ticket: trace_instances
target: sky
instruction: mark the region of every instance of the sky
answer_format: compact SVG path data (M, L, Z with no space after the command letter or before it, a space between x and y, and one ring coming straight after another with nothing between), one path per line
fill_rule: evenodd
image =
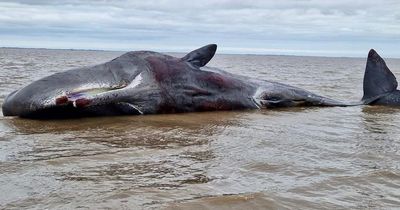
M199 1L171 0L49 0L0 0L0 47L19 47L110 50L128 51L137 50L151 50L167 52L186 52L210 43L218 43L218 53L263 54L305 55L351 57L366 57L369 49L374 48L384 57L400 58L400 0L303 0L203 0Z

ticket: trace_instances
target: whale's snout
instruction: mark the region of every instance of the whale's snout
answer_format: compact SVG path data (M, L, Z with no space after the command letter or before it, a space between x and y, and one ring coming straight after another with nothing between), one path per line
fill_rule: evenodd
M16 91L10 93L5 99L2 105L2 111L4 116L27 116L39 110L50 108L55 106L56 104L54 99L57 93L61 91L61 90L53 88L49 85L45 83L41 82L34 82Z
M2 105L2 108L3 116L17 116L18 114L18 112L16 112L15 105L15 100L13 100L14 97L17 91L14 91L8 95L5 99Z
M15 91L9 94L5 99L2 105L2 111L4 116L23 116L28 114L39 107L43 107L43 104L39 104L38 101L33 100L33 96L32 95L28 95L24 93L24 89L16 91Z

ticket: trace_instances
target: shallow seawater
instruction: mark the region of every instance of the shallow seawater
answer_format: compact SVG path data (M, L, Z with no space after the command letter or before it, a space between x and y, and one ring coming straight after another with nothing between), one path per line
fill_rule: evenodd
M31 208L42 209L113 209L117 208L136 209L269 209L381 209L400 207L400 108L384 107L356 106L350 107L307 108L287 108L267 110L195 113L145 116L129 116L58 120L32 120L9 117L0 117L0 208L11 209ZM362 81L366 58L343 58L241 55L218 55L208 64L234 73L267 79L301 87L329 97L345 101L358 101L362 96ZM7 94L27 83L53 73L76 67L91 65L109 60L123 53L120 52L22 49L0 49L0 105ZM396 75L400 75L400 59L387 59L387 63Z

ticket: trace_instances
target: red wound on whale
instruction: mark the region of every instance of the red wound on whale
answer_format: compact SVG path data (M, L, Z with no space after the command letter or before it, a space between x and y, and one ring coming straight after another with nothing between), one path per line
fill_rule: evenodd
M62 96L58 98L56 98L56 103L55 101L56 105L60 105L68 103L68 97L66 96Z
M80 108L88 106L91 102L91 100L83 98L79 99L77 99L74 104L76 106L74 107L78 107Z

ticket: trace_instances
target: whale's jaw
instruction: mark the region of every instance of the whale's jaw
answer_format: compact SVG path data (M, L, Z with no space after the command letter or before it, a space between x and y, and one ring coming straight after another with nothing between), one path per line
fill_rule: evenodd
M88 116L130 114L142 114L142 111L134 104L127 100L128 93L133 93L135 88L141 83L142 78L139 73L131 82L108 83L87 83L83 82L77 85L51 89L49 88L52 84L56 84L62 82L50 77L42 81L37 81L19 90L13 92L6 97L2 106L3 116L17 116L33 118L41 117L46 118L61 118L76 117L88 115Z

